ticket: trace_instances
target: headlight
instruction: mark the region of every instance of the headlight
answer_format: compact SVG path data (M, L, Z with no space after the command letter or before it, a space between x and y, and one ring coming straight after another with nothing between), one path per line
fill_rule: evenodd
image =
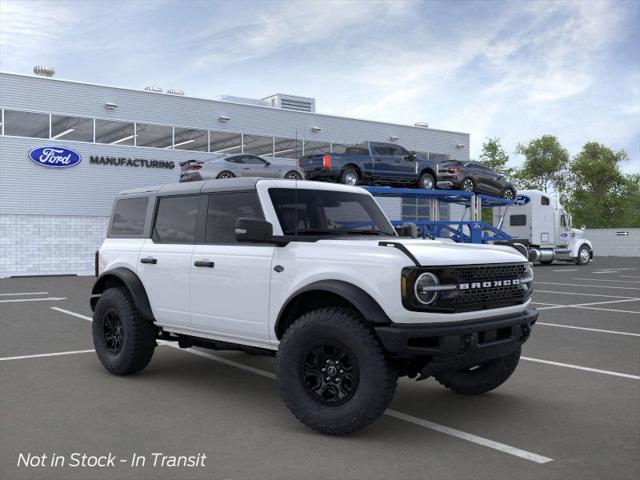
M430 305L435 301L438 295L438 288L439 282L438 278L435 274L428 272L424 272L415 280L414 289L415 298L423 305Z
M520 279L520 284L524 286L525 290L527 290L530 295L533 289L533 282L534 278L533 273L533 268L531 264L528 264L525 270L523 278Z

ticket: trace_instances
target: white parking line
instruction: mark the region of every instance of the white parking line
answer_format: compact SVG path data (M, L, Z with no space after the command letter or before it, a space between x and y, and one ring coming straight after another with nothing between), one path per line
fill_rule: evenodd
M635 300L640 300L640 298L636 297L631 297L612 295L597 294L589 293L566 292L556 291L548 291L536 289L535 292L540 293L562 294L566 295L585 296L603 297L610 298L626 299Z
M640 276L632 275L621 275L620 278L633 278L640 279Z
M37 358L50 357L70 355L86 353L92 352L96 351L93 349L86 349L88 350L83 350L60 352L51 353L28 355L8 357L4 357L0 358L0 361L5 361L16 360Z
M385 415L410 423L461 439L515 456L541 464L547 463L554 460L548 457L543 456L505 444L436 423L390 409L386 409ZM275 380L276 376L273 373L220 357L216 355L193 349L186 350L167 342L161 342L164 344L181 351L206 358L233 367L271 379Z
M616 331L583 327L567 325L551 323L543 322L536 322L536 326L538 325L556 327L580 330L593 332L613 334L629 336L640 337L640 333L636 333Z
M0 293L0 296L16 296L35 295L47 295L50 293L48 292L21 292L17 293Z
M619 271L617 270L609 270L605 271L596 271L592 273L594 274L608 274L619 273Z
M636 290L640 290L640 287L623 287L619 286L601 285L585 285L581 284L563 283L549 282L539 281L535 281L536 284L568 286L584 287L591 288L600 288L615 289Z
M579 271L579 269L558 269L554 270L551 271L555 272L568 272Z
M638 285L638 281L619 280L597 279L587 278L573 277L572 280L595 280L601 282L623 283L634 284Z
M592 368L583 366L552 361L529 357L520 356L522 360L530 361L536 363L546 364L584 371L603 374L636 380L640 380L640 376L623 373L619 372L597 369Z
M593 307L595 305L599 305L615 303L619 303L639 301L640 298L630 297L628 298L624 297L620 297L624 299L606 301L564 305L562 304L549 304L537 302L533 301L534 304L549 305L544 307L537 307L537 310L544 310L562 308L582 308L599 310L610 311L618 311L635 313L635 312L623 310L606 309ZM564 293L562 292L555 292L558 293Z
M553 461L553 459L488 439L442 425L389 409L384 414L395 418L442 433L515 456L537 463L542 464ZM165 345L183 352L209 359L225 365L243 370L270 379L275 380L276 376L271 372L257 368L248 365L195 349L182 349L173 343L164 341L159 341L159 345ZM91 317L55 307L50 307L54 310L89 321L93 321Z
M66 297L47 297L45 298L41 298L19 299L10 299L0 300L0 303L11 303L26 302L47 301L58 301L65 300L68 298Z
M610 309L593 307L583 306L578 306L574 308L584 309L595 310L611 312L619 313L640 314L640 312L639 311L635 311L616 309Z

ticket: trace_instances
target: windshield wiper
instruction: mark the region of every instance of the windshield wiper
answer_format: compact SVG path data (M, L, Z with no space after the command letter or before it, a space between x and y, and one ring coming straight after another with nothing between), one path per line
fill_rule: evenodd
M390 235L386 233L379 230L375 230L371 229L372 230L356 230L340 231L341 234L352 235L379 235L388 236Z

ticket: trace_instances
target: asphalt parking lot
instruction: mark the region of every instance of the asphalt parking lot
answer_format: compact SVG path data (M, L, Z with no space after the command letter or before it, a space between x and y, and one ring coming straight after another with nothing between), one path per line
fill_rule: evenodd
M516 372L505 386L479 397L460 397L446 390L431 379L421 382L402 378L388 414L360 434L339 438L320 436L298 423L283 405L273 378L273 359L244 354L179 349L166 345L158 346L151 364L140 374L129 377L112 377L102 368L92 350L89 295L93 277L12 278L0 280L0 479L188 478L193 479L426 479L533 479L640 478L640 258L607 257L584 267L566 264L536 267L535 303L542 312ZM96 455L114 454L118 459L113 467L47 466L54 454L68 458L74 452ZM172 455L206 455L205 466L153 467L152 453ZM18 466L19 456L49 454L44 466ZM133 454L147 458L145 466L133 466Z

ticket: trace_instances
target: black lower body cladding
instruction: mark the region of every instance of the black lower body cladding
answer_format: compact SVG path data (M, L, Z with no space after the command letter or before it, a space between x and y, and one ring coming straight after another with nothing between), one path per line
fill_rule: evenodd
M422 371L422 379L439 372L467 368L509 355L519 350L522 344L528 339L533 325L537 321L538 313L534 308L529 308L519 313L469 321L418 325L412 324L406 325L394 324L386 326L375 326L374 330L384 349L389 353L400 358L425 360L426 365Z

